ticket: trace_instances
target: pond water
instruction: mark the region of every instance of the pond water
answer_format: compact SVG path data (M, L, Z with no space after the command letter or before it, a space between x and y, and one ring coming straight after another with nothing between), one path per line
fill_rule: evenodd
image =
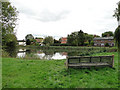
M67 55L67 52L56 52L52 50L52 51L47 50L43 50L29 49L19 49L16 56L18 58L22 58L29 57L34 58L45 59L49 60L54 59L66 59Z
M10 48L9 50L6 49L7 53L8 52L9 56L19 58L34 59L40 59L45 60L43 59L47 60L45 59L49 60L58 59L66 59L67 56L87 56L91 55L95 53L105 52L107 50L103 49L99 49L95 48L96 49L90 48L84 48L83 50L83 48L75 50L74 48L73 50L71 49L67 50L69 49L39 49L31 48L27 49L29 48L25 49L27 48L17 49L14 50Z

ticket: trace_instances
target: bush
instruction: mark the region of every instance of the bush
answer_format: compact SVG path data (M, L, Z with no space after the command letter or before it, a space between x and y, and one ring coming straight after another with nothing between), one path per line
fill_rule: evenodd
M60 46L69 46L67 43L65 44L60 44Z
M104 45L107 47L109 47L109 44L107 43Z
M15 35L13 34L7 34L6 37L5 37L3 42L5 46L11 48L15 48L17 44L17 39Z
M84 45L84 46L88 46L89 44L89 42L85 42Z
M26 41L26 45L30 45L31 43L31 42L28 38Z
M93 46L94 46L94 42L92 41L90 45Z
M51 46L60 46L62 44L58 43L55 43Z

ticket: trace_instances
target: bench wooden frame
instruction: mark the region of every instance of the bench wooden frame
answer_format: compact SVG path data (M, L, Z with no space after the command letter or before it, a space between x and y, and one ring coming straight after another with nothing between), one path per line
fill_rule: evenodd
M66 63L65 64L67 68L73 67L74 68L79 68L77 67L81 68L88 67L96 66L94 67L103 66L108 66L113 68L114 66L114 55L110 55L112 56L71 56L67 57Z

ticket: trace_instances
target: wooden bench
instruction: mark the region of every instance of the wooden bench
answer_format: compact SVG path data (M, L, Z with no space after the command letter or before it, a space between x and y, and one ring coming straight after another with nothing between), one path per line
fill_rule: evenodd
M73 67L74 68L81 68L90 67L95 66L93 67L104 66L108 66L113 68L114 64L114 55L110 55L112 56L71 56L67 57L66 63L65 64L67 68Z

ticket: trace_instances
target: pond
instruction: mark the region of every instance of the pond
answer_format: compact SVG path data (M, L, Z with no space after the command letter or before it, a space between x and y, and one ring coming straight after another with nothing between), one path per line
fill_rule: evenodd
M19 49L19 51L17 53L16 57L19 58L24 58L29 57L34 58L45 59L49 60L56 59L66 59L67 55L67 52L57 52L53 50L52 51L50 50L44 50L30 49Z
M62 49L43 49L29 48L18 48L20 49L16 49L14 50L12 49L6 50L9 54L9 56L17 58L33 59L37 59L48 60L65 59L66 59L67 56L87 56L91 55L95 53L105 52L107 50L103 49L99 49L87 48L82 49L84 48L75 50L68 49L70 50L66 49L68 50Z

